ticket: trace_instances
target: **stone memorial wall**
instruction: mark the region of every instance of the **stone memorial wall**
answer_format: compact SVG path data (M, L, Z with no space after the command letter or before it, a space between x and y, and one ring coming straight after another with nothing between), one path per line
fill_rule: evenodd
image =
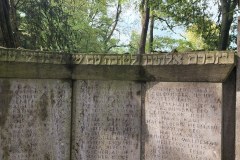
M166 54L132 55L70 54L8 49L0 49L0 160L92 160L233 160L237 160L238 155L235 151L235 111L236 107L235 76L235 54L230 52L197 52Z
M0 160L13 160L40 159L45 160L52 159L65 160L70 158L71 110L71 90L69 81L64 82L57 80L31 80L9 79L0 79Z
M221 160L221 134L222 126L221 122L222 112L222 94L221 96L222 84L192 83L177 83L163 82L157 83L153 82L151 83L147 83L145 101L145 125L143 133L144 141L145 142L144 146L145 150L144 159L149 160Z
M127 159L136 160L140 159L141 119L141 84L132 82L122 81L76 81L74 84L74 102L75 108L73 118L74 126L73 146L72 159L77 160L100 160Z

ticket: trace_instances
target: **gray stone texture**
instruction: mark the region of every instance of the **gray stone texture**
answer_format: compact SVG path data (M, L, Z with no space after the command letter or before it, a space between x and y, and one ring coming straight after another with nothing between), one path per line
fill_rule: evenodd
M163 54L161 53L137 55L125 54L74 54L58 52L46 52L26 50L10 49L0 49L0 77L6 78L47 79L56 79L93 80L111 80L134 81L151 81L174 82L224 82L229 74L235 66L235 56L233 52L225 51L197 52L175 53Z
M240 59L238 60L237 69L237 79L236 84L237 82L236 87L236 158L234 159L239 160L240 158Z
M0 79L0 159L3 160L70 160L70 141L71 119L71 81L49 80L37 80L33 79L29 80L19 79Z
M143 124L143 159L148 160L221 160L222 136L222 84L206 83L181 83L154 82L146 84L146 89L145 106L144 110L145 116Z
M226 51L177 53L169 54L155 54L133 55L123 54L119 55L109 54L71 54L12 49L0 49L0 160L101 160L221 160L233 160L236 154L236 160L240 160L240 71L238 61L237 72L237 82L235 76L235 53ZM67 79L65 82L59 79ZM236 126L236 138L235 135L235 124Z
M235 135L236 115L236 68L235 68L223 84L223 88L222 92L223 96L222 119L222 160L235 160Z
M127 81L91 81L93 80L83 81L78 80L74 84L74 98L73 121L73 133L72 142L73 146L72 151L72 159L75 160L139 160L140 158L141 121L141 84Z

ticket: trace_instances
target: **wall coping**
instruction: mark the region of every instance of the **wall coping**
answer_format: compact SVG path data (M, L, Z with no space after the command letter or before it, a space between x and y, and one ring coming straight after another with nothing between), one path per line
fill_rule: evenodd
M197 64L201 65L206 64L235 64L234 52L224 51L191 52L181 53L166 53L137 55L123 54L87 54L81 53L77 54L77 53L73 54L60 52L48 52L27 50L9 49L0 49L0 62L15 62L40 63L63 64L70 64L93 65L155 65L184 65Z
M111 80L129 80L152 81L162 81L173 82L178 81L197 82L195 81L204 82L224 82L236 64L234 52L224 51L189 52L183 53L169 53L165 54L161 53L157 54L133 55L127 54L86 54L82 53L80 54L74 53L74 54L58 52L49 52L15 49L8 49L0 48L0 78L38 78L61 79L88 79Z

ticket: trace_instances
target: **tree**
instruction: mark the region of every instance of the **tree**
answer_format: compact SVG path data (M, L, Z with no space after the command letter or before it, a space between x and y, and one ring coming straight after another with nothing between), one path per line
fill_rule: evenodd
M226 50L228 48L229 44L229 34L230 28L232 24L233 20L234 11L237 5L238 0L221 0L221 12L222 18L220 27L221 33L220 31L220 36L218 49L221 50Z
M140 8L142 20L142 27L141 36L139 44L139 54L144 54L145 52L145 48L147 35L149 22L150 15L150 11L149 0L142 0L141 3Z
M141 36L141 35L136 32L137 31L132 31L131 36L131 38L129 44L130 48L129 46L129 53L131 54L135 54L139 52L139 44Z
M65 12L63 8L64 8L62 0L57 1L53 1L43 0L39 1L31 0L25 1L23 0L21 5L17 6L17 11L22 14L20 17L20 23L19 27L21 32L20 33L22 43L22 47L30 49L51 50L62 50L69 51L72 46L71 35L72 34L70 26L68 22L69 14Z
M153 47L154 35L154 28L155 16L153 12L154 11L151 11L150 20L150 25L149 40L149 47L148 52L150 53L154 51Z
M150 4L152 10L153 16L150 17L155 17L155 20L159 20L161 23L165 23L170 30L174 31L174 27L179 26L183 26L187 28L191 28L193 26L198 26L195 30L196 34L201 35L203 39L204 43L211 47L207 49L213 50L217 49L222 50L226 50L229 46L230 42L229 34L233 20L233 14L234 16L237 0L221 0L221 4L220 6L219 13L220 17L217 22L212 20L213 14L209 13L209 9L210 3L218 3L218 1L214 1L210 2L205 0L183 0L181 1L177 0L173 0L159 1L153 0ZM149 50L151 50L153 42L153 38L154 18L152 18L150 25L150 33Z
M10 15L10 8L9 1L7 0L0 0L0 21L1 31L0 29L1 34L3 37L4 43L3 45L10 48L15 48L16 46L16 44L13 31L12 28L11 20Z
M142 28L140 36L138 40L138 53L142 54L146 51L152 52L157 49L156 45L159 41L159 37L154 36L156 27L166 31L166 27L174 32L175 26L182 26L188 31L194 32L194 34L202 37L202 41L205 45L206 49L213 50L218 49L223 50L229 48L229 44L234 40L232 35L228 31L233 28L232 26L237 0L221 0L219 3L219 20L212 19L213 15L209 11L209 6L214 1L217 5L217 0L212 1L202 0L166 0L162 1L156 0L134 0L134 2L129 0L80 0L82 1L73 0L1 0L0 5L0 41L4 41L4 46L11 47L17 47L21 45L24 48L46 50L58 50L70 52L101 52L106 53L119 50L124 51L123 48L129 46L132 53L135 48L132 44L122 44L116 35L120 35L119 24L122 20L121 16L124 11L126 3L131 4L136 2L141 14L141 24ZM164 24L159 26L159 23Z
M161 23L165 23L169 29L173 31L174 33L174 28L177 26L182 26L186 28L186 30L192 30L194 27L194 32L202 37L205 44L206 43L213 47L210 49L215 49L217 48L218 40L218 36L216 39L216 33L218 33L218 28L217 27L213 27L211 26L216 26L216 23L211 20L212 14L208 12L208 6L210 6L209 2L205 0L185 0L181 1L175 0L169 0L159 5L160 11L158 11L157 18Z
M116 29L119 19L120 15L122 11L121 6L121 2L122 1L118 0L116 14L114 22L111 29L110 28L109 34L108 32L106 36L107 36L104 41L105 47L105 51L103 52L105 52L109 51L108 44L111 39L111 36L112 38L114 32Z
M43 0L39 1L31 0L27 0L22 3L17 12L24 13L20 20L21 39L24 48L47 50L58 50L72 52L83 52L87 53L92 52L108 52L112 46L115 46L118 41L112 37L117 27L122 10L121 6L123 2L122 0L103 0L99 1L85 0L78 1L72 0L61 0L55 1ZM108 7L117 5L115 13L109 14ZM110 16L115 14L115 17Z

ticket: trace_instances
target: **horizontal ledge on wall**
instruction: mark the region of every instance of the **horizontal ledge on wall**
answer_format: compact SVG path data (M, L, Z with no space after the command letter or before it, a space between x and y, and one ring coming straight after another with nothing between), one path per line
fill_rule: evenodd
M77 79L118 80L150 81L160 81L173 82L177 81L194 82L223 82L228 76L234 67L235 65L235 56L233 52L198 52L163 54L128 55L124 54L74 54L45 52L11 49L0 49L0 77L5 78L29 78L52 79Z

